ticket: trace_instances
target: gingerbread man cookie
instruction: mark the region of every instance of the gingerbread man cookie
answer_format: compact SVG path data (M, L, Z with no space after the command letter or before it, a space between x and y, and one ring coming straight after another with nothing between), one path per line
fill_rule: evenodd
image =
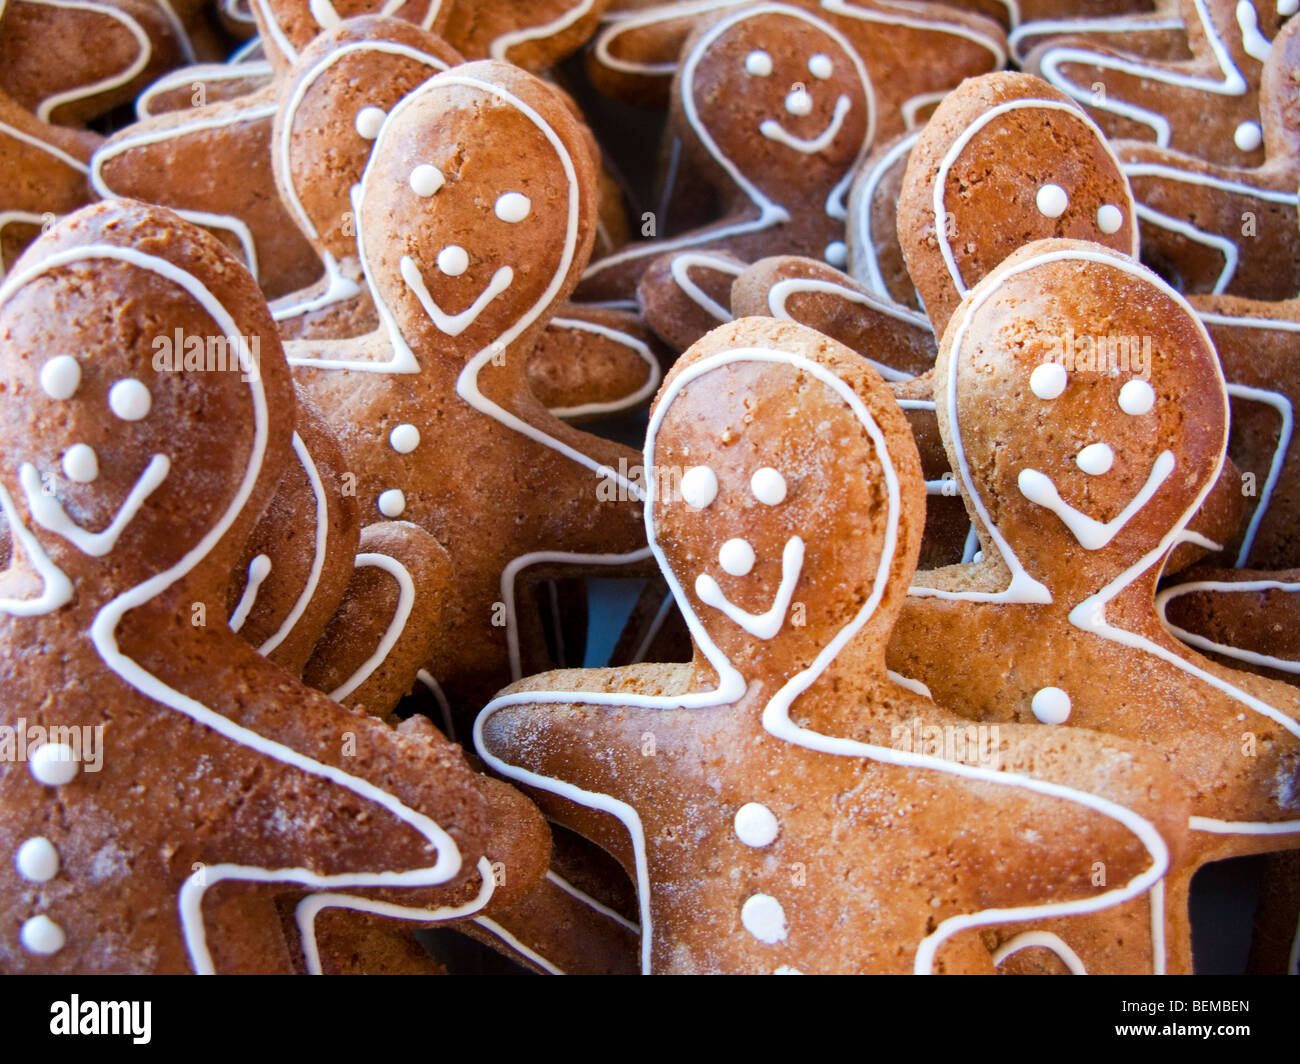
M487 902L496 882L483 854L491 826L490 804L458 749L432 735L409 737L312 691L260 656L224 623L226 584L242 544L290 457L290 426L268 412L292 399L289 376L257 286L221 244L169 213L141 205L110 203L85 209L35 244L0 288L7 426L0 442L0 500L15 541L13 562L0 579L6 735L24 725L29 748L0 764L0 845L14 857L0 866L0 902L6 913L0 967L9 972L278 972L299 968L283 937L280 907L307 892L346 891L360 906L405 906L430 922ZM235 345L241 367L251 367L250 336L261 340L260 372L174 372L152 368L150 334L178 329ZM547 847L535 821L529 845L517 853L522 878ZM194 624L195 604L206 606L206 624Z
M1087 242L1048 240L1020 248L969 291L945 333L934 377L940 427L983 551L975 563L918 574L889 648L889 666L927 684L938 701L979 722L1032 721L1081 727L1149 743L1187 781L1192 793L1190 847L1152 903L1150 953L1157 970L1190 971L1186 897L1192 873L1210 860L1300 846L1300 694L1289 686L1221 667L1189 650L1166 630L1154 606L1156 587L1164 564L1220 476L1228 438L1228 397L1210 337L1186 301L1150 271L1120 253ZM1084 942L1103 957L1126 956L1137 947L1131 935L1103 920L1057 930L1072 947ZM1111 365L1072 357L1066 339L1082 335L1129 337L1143 355ZM951 655L954 645L997 647L996 654Z
M913 751L910 728L960 721L884 670L883 649L915 563L925 496L908 427L882 380L851 351L802 326L745 318L712 333L674 367L652 411L645 454L652 494L645 519L652 548L691 629L696 651L692 663L565 672L529 678L491 702L476 723L476 747L493 768L530 789L551 816L596 841L620 859L639 888L643 972L868 972L991 971L993 959L974 928L1106 908L1147 889L1162 876L1183 806L1178 789L1152 753L1096 736L1009 725L983 764ZM1093 858L1117 862L1109 890L1089 884L1086 869Z

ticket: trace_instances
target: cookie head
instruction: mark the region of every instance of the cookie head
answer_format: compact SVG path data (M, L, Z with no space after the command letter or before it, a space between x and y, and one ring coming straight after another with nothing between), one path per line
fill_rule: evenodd
M1036 239L1063 238L1093 241L1137 257L1136 209L1126 176L1100 131L1078 105L1040 79L1024 74L1002 72L967 81L942 102L911 152L899 201L899 236L912 277L939 335L958 302L979 280L1019 247Z
M952 318L936 370L938 412L946 443L974 504L976 523L992 533L1001 557L1053 590L1076 583L1088 594L1159 548L1167 549L1217 477L1226 445L1227 409L1225 388L1215 351L1202 325L1182 298L1144 266L1097 245L1068 241L1039 241L1016 253L974 289Z
M570 293L590 252L594 231L594 172L576 122L544 83L506 64L490 61L466 65L432 78L395 108L385 124L358 196L363 260L377 294L406 337L452 353L474 354L495 342L508 345L531 327L542 328L545 311Z
M781 204L809 182L839 181L859 157L872 136L874 102L869 77L858 54L838 30L808 12L787 5L765 4L731 13L697 33L686 46L675 97L680 119L685 122L688 140L697 140L714 164L739 173L766 196Z
M273 428L271 409L292 409L292 398L275 334L263 302L257 310L237 301L257 291L249 275L233 288L226 274L238 265L210 236L155 208L107 203L76 214L33 246L0 288L0 455L0 485L27 564L41 572L37 554L77 584L82 600L110 598L187 559L187 574L200 566L213 587L224 587L234 555L282 470L292 418Z
M383 120L400 99L429 77L461 62L459 55L439 39L401 20L379 17L350 19L317 38L300 56L282 88L273 137L273 161L281 191L299 227L336 257L354 254L355 240L350 191L361 179Z
M686 609L698 644L708 639L747 677L766 673L784 680L802 670L853 621L866 602L873 602L866 634L888 632L897 588L905 588L915 561L921 506L919 466L906 425L880 379L838 345L805 328L768 319L744 319L709 334L679 367L661 392L650 423L646 462L654 499L648 518L648 534Z

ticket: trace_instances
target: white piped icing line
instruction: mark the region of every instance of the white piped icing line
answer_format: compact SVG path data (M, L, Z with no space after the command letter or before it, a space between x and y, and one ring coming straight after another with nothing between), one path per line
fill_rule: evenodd
M1042 186L1037 190L1035 202L1040 213L1049 218L1056 218L1061 216L1069 206L1068 194L1060 185L1048 183Z
M946 219L946 187L949 172L966 146L985 126L1004 114L1023 109L1038 109L1065 113L1086 126L1094 136L1097 144L1114 165L1117 174L1126 174L1125 169L1111 148L1108 140L1092 119L1075 105L1055 100L1027 98L1007 101L982 112L952 143L939 163L933 186L933 206L935 219ZM941 254L958 294L964 297L969 290L957 265L948 234L948 226L941 221L933 228ZM1066 195L1059 186L1049 184L1041 187L1036 197L1037 208L1048 217L1056 217L1065 210L1065 205L1054 215L1043 208L1054 209ZM1131 254L1136 260L1141 246L1137 226L1132 226ZM1137 211L1127 184L1128 201L1124 206Z
M756 500L766 505L773 506L778 505L785 500L788 488L785 478L775 469L771 467L762 467L753 474L750 481L750 490Z
M51 122L53 112L62 105L89 98L125 86L145 70L152 56L152 44L147 34L136 19L127 12L107 4L95 3L88 0L38 0L44 6L75 11L89 11L111 19L121 25L132 38L136 48L134 57L128 65L117 72L95 82L80 85L42 99L35 108L36 117L47 123ZM179 41L185 41L186 37L180 34Z
M400 262L400 271L408 286L416 296L429 318L440 331L449 336L458 336L478 318L490 303L513 283L514 274L513 268L507 265L497 269L485 287L466 310L451 315L443 310L431 296L418 267L410 256L403 256ZM449 264L454 268L462 266L458 255ZM464 255L463 248L448 248L443 251L457 251ZM443 265L439 254L439 266Z
M359 554L355 557L355 568L359 569L368 567L377 568L391 575L398 585L399 595L394 615L374 652L353 674L338 687L329 693L329 697L340 702L347 698L383 664L400 638L409 620L415 601L415 585L410 573L402 563L388 555L368 552Z
M738 839L747 846L754 848L763 848L774 842L779 833L779 822L770 809L761 803L749 802L739 808L734 816L734 830Z
M19 467L19 476L32 518L38 525L65 538L85 554L101 558L113 550L119 538L150 496L163 483L170 471L170 459L165 455L155 454L108 526L96 533L88 532L71 519L56 496L47 494L37 470L28 462Z
M27 919L23 924L20 933L20 940L24 948L34 954L49 956L59 952L66 944L66 934L60 926L44 914Z
M718 490L718 481L715 473L708 466L697 466L689 469L683 474L679 488L683 501L695 509L703 509L709 506L716 498Z
M1201 650L1224 655L1248 664L1271 668L1293 674L1300 674L1300 661L1288 659L1218 642L1200 634L1182 628L1167 620L1168 601L1196 592L1207 591L1219 595L1278 591L1288 594L1300 593L1300 582L1262 579L1245 581L1201 580L1171 586L1158 592L1155 600L1157 612L1164 626L1181 641Z
M580 22L593 8L595 0L574 0L571 7L549 22L540 25L528 26L499 35L489 44L488 53L491 58L508 62L508 54L511 49L529 42L542 40L559 34Z
M117 630L125 614L155 599L200 564L233 526L251 497L266 454L270 423L265 391L246 341L231 314L201 281L170 262L135 249L103 245L90 245L55 253L27 269L10 275L0 287L0 306L22 285L67 263L103 259L126 263L164 278L187 292L203 307L239 355L240 364L250 371L240 375L250 389L254 418L254 434L248 468L227 509L205 536L175 564L108 602L95 616L89 635L101 659L110 670L145 697L178 712L235 743L312 776L325 779L384 809L422 837L436 856L427 867L321 875L301 866L271 869L231 864L207 865L186 880L177 899L182 929L193 970L200 973L214 972L202 916L202 901L207 888L222 881L297 883L315 888L424 887L445 884L459 875L463 859L453 839L431 819L370 782L316 760L241 725L161 681L118 647ZM32 557L47 584L42 613L58 607L57 594L52 594L47 558ZM18 521L10 521L16 542L29 552L38 546ZM21 616L37 612L31 604L0 601L0 609ZM12 503L0 487L7 516L12 515Z
M40 383L43 390L49 397L60 401L70 399L76 392L81 382L81 368L76 359L68 355L59 355L50 359L42 366L39 376Z
M50 881L58 874L60 863L58 851L48 838L37 836L28 839L20 846L15 857L15 866L21 877L29 882L42 883Z
M816 681L874 613L885 593L897 541L901 496L897 476L880 429L859 397L840 379L820 365L798 355L769 349L743 348L702 359L674 378L651 415L645 450L646 477L650 494L645 508L646 538L696 645L719 676L718 688L674 697L617 692L530 691L496 697L478 716L473 731L475 748L488 765L503 776L561 796L581 806L606 812L623 822L631 839L641 920L641 964L643 973L650 974L653 942L650 883L645 832L636 808L616 798L508 764L485 747L482 730L494 713L507 706L542 703L659 709L695 709L734 703L746 692L746 680L708 635L665 556L655 534L653 514L656 490L655 457L657 432L675 396L693 380L719 366L738 360L792 365L823 382L845 401L866 429L880 456L889 503L889 518L885 542L871 594L855 616L818 655L810 666L790 679L765 706L761 724L770 735L809 749L838 756L865 757L878 762L934 770L1074 801L1123 824L1139 838L1152 857L1151 867L1130 881L1093 898L1008 909L995 909L947 919L919 945L913 971L929 974L937 948L952 935L973 927L1098 911L1130 900L1150 890L1168 870L1169 852L1155 827L1136 813L1109 800L1051 782L818 733L794 724L789 715L793 702Z
M894 316L923 328L930 328L929 320L924 314L896 301L885 282L880 267L872 226L872 206L883 177L910 152L921 135L919 130L905 136L895 144L869 169L864 170L857 197L855 254L850 263L852 275L868 288Z
M239 602L229 621L229 626L232 631L237 633L242 630L255 604L262 585L272 571L272 561L266 554L258 554L251 561L248 568L245 586Z
M647 380L640 388L624 397L602 402L592 402L569 407L557 407L549 408L551 414L558 418L572 418L610 414L637 407L651 398L658 389L663 374L658 360L648 344L633 334L599 323L577 318L553 317L548 324L547 328L571 329L593 333L632 350L647 366Z
M1031 701L1031 709L1036 719L1041 723L1049 725L1063 724L1070 716L1072 706L1070 695L1059 687L1047 686L1036 692Z
M782 556L782 578L770 608L761 614L749 613L731 603L712 576L702 572L695 581L696 594L703 603L717 609L756 638L770 640L781 630L802 569L805 547L803 539L796 535L787 539Z
M784 909L778 900L768 894L758 893L749 897L742 906L741 911L742 924L749 933L765 944L773 945L785 940L788 935L788 926Z
M76 778L80 770L79 763L75 751L65 743L44 743L29 754L28 765L30 773L36 781L46 786L53 787L66 785Z
M841 94L837 99L831 120L821 133L811 138L798 137L788 132L778 120L768 118L760 122L759 131L764 137L804 154L817 154L828 149L842 129L844 121L851 110L851 101L847 95ZM786 108L792 115L803 116L810 114L813 106L811 97L805 90L798 90L787 97Z
M1072 975L1088 975L1085 965L1078 955L1067 943L1054 933L1043 931L1028 931L1016 936L1001 945L994 953L992 959L995 966L1000 966L1009 956L1028 948L1045 948L1052 952L1064 963Z
M744 272L744 266L728 259L702 252L684 252L673 256L670 262L670 274L677 285L687 297L718 321L724 323L734 320L732 313L701 288L688 274L691 268L707 268L737 277Z
M1022 469L1018 476L1018 487L1025 498L1053 512L1064 522L1081 546L1088 550L1097 550L1107 546L1135 514L1147 504L1175 468L1175 459L1172 451L1166 450L1158 455L1145 483L1138 493L1115 518L1104 524L1063 501L1054 482L1044 474L1031 468Z
M1241 41L1243 49L1249 56L1261 64L1265 63L1270 55L1272 44L1259 30L1257 12L1251 0L1238 0L1235 10L1235 18L1241 33Z
M344 274L338 261L333 254L325 250L319 250L320 257L325 270L325 289L316 295L301 299L295 299L291 296L271 304L272 316L277 323L330 307L359 295L362 289L354 280Z

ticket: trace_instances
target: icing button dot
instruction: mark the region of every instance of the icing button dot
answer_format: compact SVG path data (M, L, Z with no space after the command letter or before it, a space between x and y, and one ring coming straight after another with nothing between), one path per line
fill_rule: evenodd
M47 786L59 786L71 782L79 773L79 765L74 751L68 745L61 743L46 743L31 752L28 763L29 771L37 781Z
M783 965L776 968L773 973L775 975L800 975L805 974L795 967Z
M410 453L416 449L420 442L420 433L417 427L408 423L404 423L395 427L391 432L389 438L390 445L396 453L406 454Z
M1065 191L1061 186L1049 183L1042 186L1038 189L1036 196L1036 205L1040 213L1049 218L1056 218L1065 212L1068 206L1068 197Z
M418 196L427 197L434 195L445 183L445 177L438 168L430 164L421 164L412 171L409 178L410 187Z
M516 223L521 222L527 218L531 210L531 199L519 192L507 192L498 197L494 209L496 216L503 221L510 223Z
M784 476L772 467L762 467L753 474L750 484L751 492L758 501L767 505L777 505L785 500L787 493L787 486Z
M769 895L758 893L748 898L742 906L741 915L742 924L757 940L769 944L774 944L782 941L787 937L788 929L783 908L779 901Z
M1114 460L1114 450L1106 443L1095 443L1087 446L1080 451L1076 457L1076 462L1079 468L1084 472L1091 475L1103 475L1111 470Z
M48 360L41 368L39 378L42 389L53 399L64 400L71 398L75 393L80 383L81 377L80 364L70 355L59 355Z
M809 59L808 68L811 74L818 79L825 80L831 77L833 73L833 63L829 56L818 52Z
M1110 235L1119 231L1124 221L1123 214L1119 207L1112 204L1104 204L1098 208L1097 217L1098 228L1105 234Z
M1300 0L1277 0L1276 9L1279 15L1288 16L1300 11Z
M838 268L844 266L847 261L847 248L845 242L841 241L833 241L827 245L824 251L824 258L827 263Z
M126 421L140 421L150 413L152 399L148 390L139 380L125 379L115 383L109 391L108 400L110 408L117 417Z
M1055 686L1041 688L1033 697L1031 707L1035 717L1043 724L1059 725L1067 720L1071 711L1071 699L1065 691Z
M751 76L767 77L772 73L773 67L772 59L766 51L756 50L748 54L745 61L745 69Z
M1237 126L1233 135L1234 142L1239 149L1244 152L1254 151L1262 145L1262 129L1259 123L1252 121L1246 121Z
M26 840L18 849L15 860L16 867L20 875L27 881L40 883L47 882L57 875L60 865L58 851L46 837L38 836Z
M92 483L97 477L99 472L96 452L89 445L78 443L70 447L64 454L62 460L62 467L68 479L76 483Z
M802 88L797 88L788 94L785 101L785 109L791 114L798 117L803 117L811 114L813 107L812 98L808 92Z
M1138 379L1128 381L1121 389L1118 401L1120 408L1123 412L1132 416L1138 416L1148 413L1154 405L1155 398L1154 390L1148 382Z
M381 108L374 106L365 106L357 113L354 124L357 133L366 140L375 140L386 117L386 112Z
M680 490L683 500L689 505L697 509L703 509L710 505L716 497L718 488L717 478L713 471L706 466L696 466L686 471L681 480Z
M59 952L66 943L66 936L62 928L47 917L42 915L25 920L20 933L20 939L25 949L32 953L49 956Z
M441 250L437 257L437 265L440 271L448 276L459 276L465 272L469 264L467 252L461 247L457 245L449 245Z
M739 807L734 818L734 831L739 840L746 845L755 848L765 847L775 840L779 832L779 824L775 816L768 807L760 803L751 802Z
M719 550L719 563L726 572L734 576L745 576L752 570L755 560L755 556L752 546L744 539L734 538L725 542Z
M1058 397L1063 393L1068 382L1068 375L1064 367L1058 363L1044 363L1033 370L1030 377L1030 389L1036 397L1045 400L1052 400Z
M385 517L392 518L397 518L403 513L406 504L403 492L399 489L389 489L380 494L378 501L378 508Z

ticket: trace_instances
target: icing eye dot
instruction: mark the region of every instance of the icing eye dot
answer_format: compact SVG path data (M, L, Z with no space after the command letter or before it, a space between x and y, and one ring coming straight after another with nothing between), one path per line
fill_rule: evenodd
M776 817L769 808L760 803L750 802L740 807L734 816L734 828L737 838L746 845L755 848L765 847L775 840L779 832L779 824Z
M830 78L833 73L833 62L827 55L820 53L814 55L809 59L808 68L813 77L823 80Z
M1050 686L1041 689L1032 697L1031 708L1035 716L1041 723L1054 725L1064 723L1069 717L1071 710L1071 700L1068 694L1058 687Z
M1038 189L1036 196L1036 205L1040 213L1049 218L1056 218L1063 214L1068 206L1068 197L1065 191L1061 186L1049 183L1042 186Z
M501 220L510 223L518 223L527 218L531 210L531 202L529 197L517 192L507 192L499 197L495 204L495 214Z
M788 929L783 908L777 899L765 894L757 893L748 898L742 906L741 917L743 926L758 940L768 944L774 944L787 938Z
M18 849L15 859L15 864L20 875L29 882L47 882L57 875L59 867L59 855L52 843L45 837L37 836L26 840Z
M421 164L412 171L409 178L410 187L418 196L427 197L434 195L445 183L445 177L438 168L430 164Z
M378 508L385 517L396 518L400 516L405 508L405 502L404 493L399 489L389 489L380 494L378 501Z
M70 447L64 454L62 460L62 467L68 479L76 483L91 483L96 479L99 471L96 452L87 445L79 443Z
M686 471L682 478L680 490L683 500L689 505L697 509L703 509L710 505L716 497L718 488L717 478L713 471L706 466L696 466Z
M725 572L734 576L741 576L746 575L752 570L755 560L755 556L752 546L744 539L734 538L725 542L719 550L719 563Z
M847 261L847 248L845 242L841 241L833 241L827 245L824 251L824 258L827 263L838 268L844 266Z
M22 926L20 933L20 940L25 949L32 953L49 956L56 953L66 945L66 935L61 927L43 914L26 920Z
M748 54L745 61L745 69L750 76L765 77L770 76L773 69L772 59L766 51L756 49Z
M467 252L461 247L457 245L449 245L441 250L437 257L437 264L440 271L448 276L458 276L464 273L468 267L469 262Z
M1083 448L1076 457L1076 463L1083 472L1092 475L1102 475L1110 471L1114 462L1114 450L1106 443L1094 443Z
M1111 204L1104 204L1098 208L1097 217L1098 228L1104 233L1109 235L1118 232L1124 221L1123 214L1119 207Z
M1035 368L1030 377L1030 389L1036 397L1045 400L1052 400L1062 395L1068 381L1068 376L1064 367L1058 363L1045 363Z
M110 408L117 417L126 421L140 421L150 413L152 400L148 389L139 381L132 379L125 379L115 383L109 391L108 400Z
M1237 126L1233 136L1234 142L1239 149L1245 152L1253 151L1262 145L1262 129L1259 123L1252 121L1246 121Z
M777 505L785 500L787 493L787 485L785 479L776 469L769 467L763 467L756 471L751 478L750 486L752 494L758 501L767 505Z
M421 436L418 429L414 424L405 423L395 427L390 434L389 441L391 446L396 453L407 454L413 452L419 445Z
M361 137L367 140L375 140L386 117L386 112L381 108L374 106L366 106L358 111L354 123L356 131Z
M80 383L81 375L79 363L70 355L59 355L47 361L42 367L40 373L40 385L47 395L56 400L66 400L74 395Z
M28 765L31 775L40 783L47 786L60 786L71 782L79 773L79 765L76 754L71 747L63 743L45 743L29 754Z
M1154 391L1149 383L1143 380L1136 379L1128 382L1121 388L1118 401L1120 408L1124 413L1134 416L1138 416L1148 413L1154 405L1155 399Z
M798 117L807 116L812 112L813 102L809 93L800 86L788 94L785 101L785 108L791 114Z
M1277 0L1276 9L1279 15L1288 16L1300 11L1300 0Z

